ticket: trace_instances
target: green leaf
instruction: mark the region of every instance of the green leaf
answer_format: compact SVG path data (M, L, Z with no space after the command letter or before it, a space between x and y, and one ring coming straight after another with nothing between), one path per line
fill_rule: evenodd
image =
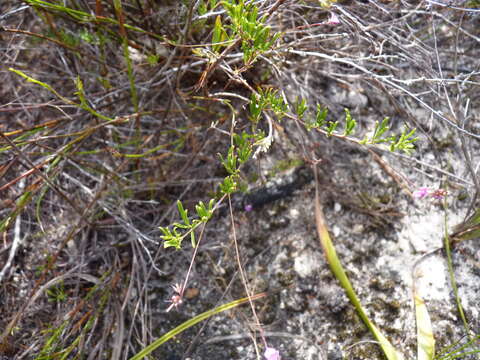
M172 225L176 228L185 229L190 229L191 227L191 226L179 223L175 223Z
M87 102L85 97L84 92L83 82L82 82L80 77L78 75L75 80L75 84L78 91L75 92L75 95L77 95L80 101L81 106L86 107L88 107L89 106Z
M389 118L385 117L380 124L377 120L375 127L374 132L370 141L373 144L381 142L383 142L381 139L382 135L387 131L388 131L389 127L388 128Z
M173 234L169 229L164 227L160 227L160 231L161 230L163 234L161 237L164 241L164 248L173 247L177 249L181 249L181 243L182 239L180 235L174 230Z
M171 239L165 239L164 246L164 248L173 247L178 250L182 249L181 248L181 240L180 242L177 238L173 238Z
M213 45L212 48L214 52L218 52L220 50L221 46L222 45L215 44L221 42L222 42L223 26L222 27L221 17L219 14L216 18L214 27L213 31L212 40Z
M238 172L237 165L237 157L235 153L235 148L232 144L229 149L226 160L223 158L221 154L219 154L219 156L223 165L229 174L232 175L236 174Z
M185 210L180 200L177 200L177 207L180 215L182 219L186 225L190 225L190 222L188 218L188 210Z
M207 13L207 8L206 4L202 1L201 1L198 8L198 12L200 16L201 16Z
M329 125L326 130L327 132L327 136L331 136L336 129L338 125L338 121L333 122L331 121L330 120Z
M160 60L160 55L155 54L151 54L147 56L147 61L149 64L149 65L153 66L157 64L158 64L159 58Z
M33 193L34 192L28 191L27 191L21 195L18 199L14 210L0 222L0 231L2 232L6 230L16 217L20 214L24 207L28 204L32 197Z
M298 118L301 119L302 119L308 107L306 103L306 99L304 98L301 99L303 100L298 101L298 98L297 101L296 108L295 110Z
M314 127L321 128L325 123L328 112L328 110L327 108L323 108L320 104L317 104L316 121L314 125Z
M222 193L226 194L230 194L236 191L237 184L233 176L229 176L225 178L222 184L220 184L220 189Z
M209 220L210 216L210 215L205 205L201 200L195 207L196 209L197 214L200 219L200 221L205 222Z
M390 151L401 150L407 153L411 152L411 150L415 148L414 147L413 143L418 139L412 136L415 134L416 129L413 129L407 134L405 129L402 133L398 138L398 141L395 136L391 136L388 140L391 142L390 147Z
M238 134L234 134L233 137L234 143L237 147L237 152L238 158L241 164L245 163L250 158L252 151L252 146L249 140L252 136L246 132L242 132L241 136Z
M35 79L29 76L22 72L22 71L11 68L9 68L9 71L11 71L24 78L29 82L30 82L34 83L43 87L55 95L63 101L71 105L76 105L75 103L66 98L61 95L49 85L45 83Z
M209 212L212 213L213 213L213 208L215 204L215 199L211 199L209 202L208 207Z
M269 27L264 27L257 30L259 31L255 34L254 43L254 48L263 50L267 50L267 38L269 37L270 31Z
M355 119L352 118L350 113L349 109L345 108L346 118L346 124L344 132L344 136L348 136L348 135L352 134L355 128L357 123Z

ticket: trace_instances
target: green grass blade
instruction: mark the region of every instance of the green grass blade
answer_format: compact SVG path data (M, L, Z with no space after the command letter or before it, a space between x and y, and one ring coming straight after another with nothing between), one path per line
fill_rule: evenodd
M444 202L444 210L445 214L444 218L445 224L445 230L444 245L447 258L447 262L450 281L452 287L456 302L459 315L463 323L466 334L471 340L471 336L468 323L466 317L464 313L463 308L459 294L454 272L453 263L450 245L451 241L449 235L448 226L447 205L447 201L445 197Z
M480 238L480 208L475 211L473 215L468 218L465 222L459 225L454 228L454 234L451 235L452 242L455 243L460 242L465 240L469 240L477 238Z
M33 193L32 191L27 191L21 195L17 201L15 209L4 219L0 221L0 232L5 232L8 227L22 211L24 207L28 204L32 197Z
M160 346L177 335L189 328L202 321L207 319L212 316L222 312L238 306L248 302L250 298L245 297L220 306L200 314L191 319L188 320L162 336L132 357L128 360L138 360L143 358L151 353ZM250 300L255 300L266 295L266 293L261 293L251 297Z
M379 344L388 360L403 360L403 355L396 351L395 349L388 340L374 324L370 321L361 304L349 280L347 275L340 262L330 237L319 199L318 182L316 182L315 214L316 218L317 230L320 240L323 249L328 263L333 274L339 281L342 287L344 288L347 295L362 320L372 333L379 343Z
M87 12L82 11L70 8L59 4L51 3L46 1L40 0L24 0L28 5L36 7L48 11L57 11L60 13L68 15L73 19L78 22L83 23L104 23L116 25L120 25L119 24L118 20L106 17L93 15ZM166 40L162 36L152 32L147 31L139 27L134 26L127 24L123 24L126 29L141 33L146 34L159 40Z
M119 0L114 0L114 5L115 11L117 15L120 28L120 35L122 39L123 52L127 67L127 74L130 84L130 90L132 103L134 107L134 112L138 113L139 109L138 104L138 98L136 89L135 84L135 78L133 70L132 61L130 54L127 33L125 28L123 11L121 1Z
M66 103L72 105L76 105L75 103L68 99L64 97L49 85L43 82L38 80L31 77L19 70L13 68L9 68L8 70L15 73L28 81L41 86L49 91Z

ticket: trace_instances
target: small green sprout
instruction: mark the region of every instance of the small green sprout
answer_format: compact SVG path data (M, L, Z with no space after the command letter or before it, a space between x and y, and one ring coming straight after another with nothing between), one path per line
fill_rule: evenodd
M241 135L237 134L234 134L234 142L237 147L237 151L238 157L240 164L242 164L246 162L251 157L252 151L252 145L250 141L248 140L252 138L252 135L249 134L243 131Z
M237 156L235 153L235 148L232 144L229 149L228 152L227 157L225 160L221 154L219 154L219 156L223 165L227 171L230 175L233 175L238 173L237 164Z
M68 299L68 295L65 291L63 280L57 285L53 286L46 290L49 302L57 302L57 303L66 301Z
M228 39L228 35L223 27L220 14L216 18L212 36L212 44L213 42L212 48L213 52L214 52L218 53L224 45L223 43Z
M190 225L190 221L188 218L188 210L185 210L180 200L177 200L177 207L180 215L185 224L185 228L188 228L191 224ZM178 227L181 227L179 224Z
M224 179L223 183L220 184L220 189L223 194L231 194L235 192L237 188L238 183L237 185L236 177L234 176L229 176Z
M364 143L375 144L386 142L387 140L382 138L383 134L389 130L389 119L390 118L386 117L381 121L383 122L376 122L373 134L371 138L369 139L367 138L363 139Z
M300 119L302 119L306 111L307 109L308 111L308 107L306 103L306 99L302 98L299 102L298 98L297 101L295 105L295 109L297 117Z
M160 227L160 231L161 230L163 234L161 237L164 241L164 246L165 248L172 247L176 248L177 250L181 249L181 245L183 238L182 236L175 227L172 232L168 227Z
M266 16L259 18L258 13L258 8L252 3L245 4L243 0L236 2L231 0L221 2L225 8L232 24L228 26L232 33L229 37L229 40L233 40L233 38L238 37L241 39L241 48L243 52L244 62L248 65L253 63L259 55L271 49L282 34L278 33L272 36L270 34L270 27L265 25ZM218 34L216 38L220 38L220 30L217 30Z
M177 249L181 249L181 245L184 238L188 235L190 235L192 247L196 247L195 234L196 228L200 225L208 222L213 215L213 209L216 201L212 198L206 206L201 200L195 207L196 212L198 219L190 220L188 216L188 210L185 209L181 201L177 199L177 208L183 223L178 222L174 223L171 230L167 227L159 227L162 233L161 237L164 241L164 248L173 247ZM184 230L184 233L180 232L179 229Z
M328 137L332 136L333 133L336 129L339 123L337 122L339 121L329 121L328 123L328 127L326 129L327 135Z
M308 120L306 120L305 124L308 131L310 131L314 128L318 129L323 127L326 121L326 118L328 113L328 109L324 107L323 107L319 104L317 104L316 109L316 114L315 119L314 121Z
M402 150L406 153L410 153L415 147L413 143L419 138L413 137L415 133L416 129L412 129L408 134L406 129L399 135L398 139L393 138L390 145L390 151Z
M196 211L200 221L204 223L205 223L210 220L213 214L213 208L215 201L214 199L211 199L208 204L208 208L201 200L195 207Z
M349 109L345 108L346 117L345 119L346 123L344 132L343 136L348 136L353 133L357 123L355 119L352 118L350 113Z
M278 96L278 91L274 89L270 87L265 89L259 88L258 90L258 94L252 94L250 100L249 108L250 112L250 119L253 123L257 124L263 111L270 110L274 112L276 116L280 119L284 116L288 109L288 107L283 98L279 94Z

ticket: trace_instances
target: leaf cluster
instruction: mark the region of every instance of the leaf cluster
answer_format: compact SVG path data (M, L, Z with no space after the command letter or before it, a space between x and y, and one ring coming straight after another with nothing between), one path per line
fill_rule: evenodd
M271 49L276 41L283 35L279 33L272 35L270 27L264 24L266 20L266 15L259 17L258 9L252 1L247 4L243 1L228 0L222 2L231 23L225 27L231 31L229 35L223 25L219 16L216 19L212 39L214 51L219 51L223 45L221 43L232 41L238 38L241 40L241 48L243 52L244 62L248 65L253 63L259 55Z
M188 216L188 210L185 209L181 201L177 199L177 207L183 223L177 222L172 225L172 230L168 227L160 227L160 231L164 234L160 237L164 240L164 248L173 247L177 249L181 249L181 245L184 238L189 235L191 240L192 247L196 247L195 232L197 227L208 222L212 216L215 202L212 198L206 206L201 200L195 207L196 214L198 218L196 219L190 220Z
M295 107L295 112L298 119L302 120L305 118L304 123L307 130L316 129L324 133L329 137L333 136L341 138L345 138L364 145L369 145L386 144L391 152L400 150L406 153L410 153L415 148L414 143L417 139L415 136L416 129L409 130L405 129L398 135L392 134L388 135L390 118L385 117L381 122L377 121L371 135L367 135L361 140L352 139L347 137L355 133L357 122L351 115L349 109L345 108L345 119L342 133L337 131L339 121L327 121L328 109L317 103L315 116L311 118L306 117L308 107L305 99L297 100Z
M190 235L192 247L196 247L195 231L201 224L205 224L210 220L213 215L217 201L211 198L207 206L201 200L195 207L197 218L192 220L188 216L188 210L185 209L181 201L177 199L177 206L182 222L177 222L173 224L171 229L168 227L160 227L160 231L164 234L160 237L164 240L164 248L173 247L177 249L181 249L182 242L185 237ZM231 145L225 158L219 154L221 162L228 174L219 186L222 194L231 194L237 191L240 173L240 166L249 160L252 154L252 141L253 136L243 131L241 134L234 134L233 139L234 144Z
M251 140L256 137L243 131L242 134L233 134L234 145L231 145L228 151L227 157L223 158L221 154L219 154L222 164L229 175L224 180L220 185L220 190L222 194L231 194L237 191L240 174L240 166L247 162L250 158L252 154L252 144Z
M250 119L254 124L258 123L263 112L269 110L273 111L278 118L280 119L285 115L288 110L288 106L280 95L278 95L278 91L270 87L265 89L259 88L258 90L258 94L253 93L250 98L249 108L250 114Z

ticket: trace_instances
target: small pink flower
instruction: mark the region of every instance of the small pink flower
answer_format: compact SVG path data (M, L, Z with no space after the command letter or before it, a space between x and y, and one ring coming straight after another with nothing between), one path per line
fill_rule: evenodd
M280 354L279 351L274 348L268 347L267 347L264 354L266 360L281 360Z
M330 13L330 16L326 24L329 25L335 26L340 24L340 21L338 17L334 12Z
M422 199L429 195L430 189L426 187L422 187L412 193L413 197L417 199Z
M445 189L438 189L433 191L429 194L435 199L440 200L444 198L446 196L447 192Z
M427 187L422 187L413 192L412 196L417 199L423 199L429 196L437 200L441 200L442 199L447 195L447 191L444 189L436 189L434 190Z
M253 206L251 204L247 204L246 206L245 204L244 210L247 212L249 212L253 210Z
M182 300L183 295L183 291L182 287L178 284L174 284L176 285L172 285L172 287L175 293L171 298L172 299L166 301L171 303L169 307L166 310L166 312L170 312L173 308L178 308L183 302L183 298Z

